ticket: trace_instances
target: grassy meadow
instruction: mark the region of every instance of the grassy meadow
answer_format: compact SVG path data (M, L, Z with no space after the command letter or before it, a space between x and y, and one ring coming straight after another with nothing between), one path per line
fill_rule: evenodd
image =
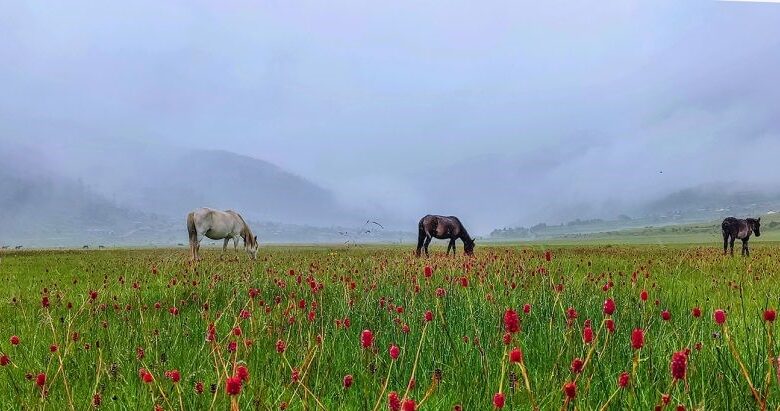
M704 245L478 245L474 258L445 258L440 244L430 259L414 259L410 247L263 247L255 263L242 254L208 249L198 265L188 264L186 249L36 251L0 252L0 404L3 409L321 409L387 410L392 409L602 409L777 409L780 405L780 384L774 322L765 320L780 304L780 245L762 239L753 242L751 258L722 257L718 241ZM723 310L725 323L715 322L714 310ZM637 342L636 329L645 336Z

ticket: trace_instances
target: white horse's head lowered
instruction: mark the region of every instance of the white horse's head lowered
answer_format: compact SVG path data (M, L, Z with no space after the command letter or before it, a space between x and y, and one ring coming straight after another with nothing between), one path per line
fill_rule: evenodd
M257 241L257 236L253 236L251 233L244 238L245 249L249 256L254 260L257 258L258 248L259 250L259 245Z

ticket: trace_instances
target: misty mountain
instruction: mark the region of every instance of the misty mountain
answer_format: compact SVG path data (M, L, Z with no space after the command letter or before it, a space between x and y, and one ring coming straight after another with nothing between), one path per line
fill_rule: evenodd
M145 145L126 140L94 140L80 137L49 141L48 145L32 148L21 145L16 150L24 153L24 158L51 174L82 182L87 189L121 207L182 220L187 213L195 208L205 206L220 209L235 209L250 220L320 225L351 224L362 223L361 217L353 216L338 203L330 191L266 161L225 151L180 148L161 145Z

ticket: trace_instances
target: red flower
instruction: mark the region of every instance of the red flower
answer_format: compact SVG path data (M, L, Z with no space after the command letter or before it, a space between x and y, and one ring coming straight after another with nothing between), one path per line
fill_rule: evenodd
M36 377L36 385L41 388L43 388L46 382L46 375L43 373L39 373Z
M616 307L616 305L613 299L609 298L604 302L603 306L603 310L604 314L608 315L612 315L615 311Z
M529 314L531 310L531 305L527 303L523 305L523 311L525 314Z
M414 400L412 399L405 399L402 404L402 410L405 411L415 411L416 409L416 404Z
M429 310L427 310L424 315L424 320L427 322L429 322L433 320L433 315L431 311Z
M442 288L440 287L436 289L436 293L435 291L437 297L442 298L446 295L446 291Z
M646 290L642 290L640 293L640 300L644 302L648 300L648 293Z
M670 365L670 369L672 375L675 380L680 380L685 379L687 367L687 352L685 351L674 352Z
M242 335L242 331L240 327L237 327L233 328L233 334L236 336L240 336Z
M763 315L764 321L768 322L772 322L775 321L776 317L776 311L772 309L769 309L765 310Z
M696 318L699 318L701 315L701 309L698 307L694 307L692 310L692 316Z
M348 374L343 377L343 384L344 388L350 388L353 382L353 376Z
M570 368L573 373L577 374L581 372L583 368L584 362L583 360L579 358L575 358L572 362Z
M291 381L294 382L298 382L300 378L300 373L298 369L297 368L293 368L291 372Z
M642 348L644 344L645 336L644 332L641 328L637 328L632 331L631 340L633 349L637 350Z
M519 331L519 318L516 312L511 309L507 309L504 315L504 323L506 331L510 333L514 333Z
M7 354L3 354L1 355L0 356L0 366L6 366L10 363L10 359Z
M609 333L614 333L615 331L615 324L613 319L609 318L605 320L605 326Z
M144 383L151 383L154 379L153 375L148 371L144 368L139 369L139 376Z
M196 393L198 394L202 394L204 390L204 383L201 381L199 381L195 383L195 387L194 388Z
M667 310L663 310L661 313L661 317L664 321L668 321L671 319L671 315L669 311Z
M392 411L400 411L401 407L401 402L399 397L398 396L397 392L393 391L388 394L388 398L389 408Z
M574 307L568 307L566 313L567 311L567 318L570 319L576 319L578 315L576 309L572 308Z
M248 369L245 365L241 364L240 364L235 367L234 375L238 377L243 382L248 382L250 377Z
M549 251L545 251L545 260L548 262L550 262L552 258L552 256L551 251L547 250Z
M179 371L175 369L174 370L166 371L165 374L173 383L178 383L180 380L181 376Z
M393 360L397 359L400 353L400 351L399 347L393 344L389 348L389 354L392 360L393 358Z
M462 287L467 287L468 285L468 278L465 276L464 276L460 278L460 283Z
M424 271L425 278L426 277L431 277L433 272L432 268L429 266L425 266Z
M516 347L511 350L509 354L509 358L510 362L515 363L521 363L523 359L523 354L521 350Z
M286 344L284 340L279 339L276 343L275 345L277 353L279 353L280 354L285 352L286 348Z
M496 393L493 397L493 403L494 407L499 409L504 407L505 402L505 398L504 394L499 392L500 393Z
M374 337L372 331L368 330L364 330L361 334L361 344L363 348L370 348L373 344L373 339Z
M714 321L719 325L720 325L724 324L726 320L726 313L725 311L721 309L716 309L713 315Z
M583 329L583 342L586 344L590 344L593 340L593 332L592 327L588 326L584 328Z
M18 336L14 335L10 337L10 343L15 346L16 346L20 343L20 339Z
M571 381L573 382L569 382L565 383L563 389L567 398L570 399L574 399L576 395L576 382Z
M102 399L101 395L99 393L95 393L97 394L94 394L92 402L93 407L97 408L98 407L101 405Z
M511 333L508 332L504 334L502 338L504 345L508 345L510 344L512 340L512 336Z
M630 377L628 373L624 371L619 375L618 380L618 384L620 388L624 388L628 386Z
M50 349L49 347L51 353L54 353L58 351L58 346L55 344L50 345Z
M226 393L229 395L237 395L240 393L242 386L242 381L239 376L235 376L227 378L226 383Z

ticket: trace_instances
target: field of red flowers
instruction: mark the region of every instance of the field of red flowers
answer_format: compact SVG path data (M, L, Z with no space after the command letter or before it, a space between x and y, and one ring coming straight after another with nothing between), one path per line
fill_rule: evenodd
M444 258L440 249L430 259L416 259L408 248L264 248L257 262L208 250L197 267L186 262L186 250L46 251L11 252L0 255L0 380L2 409L274 409L439 410L534 409L777 409L780 404L780 374L777 342L773 334L780 281L780 252L774 244L756 245L751 258L723 257L716 246L590 246L544 248L540 246L479 247L475 257Z

